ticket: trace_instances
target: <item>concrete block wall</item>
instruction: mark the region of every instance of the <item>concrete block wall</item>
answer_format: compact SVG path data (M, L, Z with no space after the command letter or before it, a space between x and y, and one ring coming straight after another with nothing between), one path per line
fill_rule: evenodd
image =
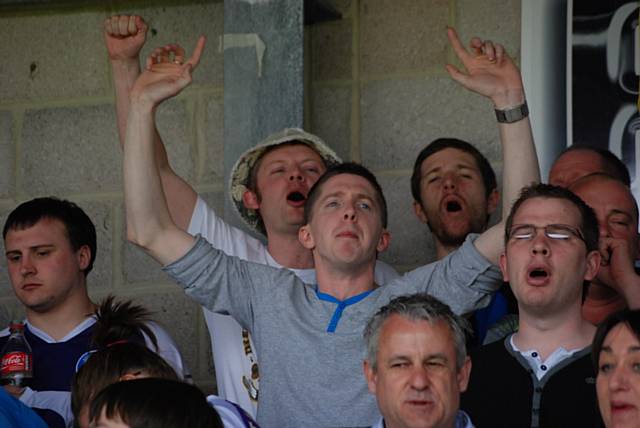
M0 219L3 225L8 212L20 202L37 196L54 195L76 201L93 219L98 232L98 253L94 270L88 277L90 294L96 301L110 293L123 298L132 298L150 309L176 340L197 383L209 390L215 390L208 334L199 308L160 272L159 265L125 240L121 169L121 151L119 147L110 67L103 41L102 27L104 19L115 13L133 13L143 15L150 26L142 56L146 57L153 47L176 41L190 50L201 33L206 35L209 42L191 88L158 110L158 124L175 170L198 188L215 207L222 208L223 146L222 142L223 56L217 45L223 32L223 3L219 1L115 1L93 2L92 6L25 6L0 13L0 39L7 41L0 48L0 53L10 59L0 67ZM0 259L0 323L23 312L15 299L7 276L5 259Z
M390 226L392 236L390 248L380 257L403 271L435 259L435 249L427 227L419 222L413 213L409 181L414 161L419 151L431 141L440 137L457 137L473 143L487 156L499 176L501 172L501 157L497 129L491 103L484 98L466 91L449 78L443 65L455 59L446 37L446 26L454 26L465 44L475 35L504 44L507 50L517 61L519 57L520 35L520 0L490 0L481 2L466 0L333 0L332 5L343 14L342 20L314 25L308 30L310 66L308 72L308 128L328 141L344 159L361 162L376 173L388 199Z
M0 13L0 38L11 41L0 46L0 55L5 59L0 68L0 223L18 202L42 195L54 195L76 201L94 219L98 232L98 259L89 279L90 294L97 300L110 293L134 300L150 308L178 342L197 383L209 390L215 390L208 334L198 306L190 301L160 272L157 264L125 241L121 178L121 155L118 143L110 68L102 38L102 20L114 13L142 14L150 26L143 57L155 46L177 41L190 49L201 32L208 36L208 45L191 87L158 110L159 127L175 170L186 179L221 213L223 209L222 56L217 44L223 32L223 2L211 1L114 1L85 6L25 6ZM460 137L476 143L500 172L499 145L490 103L457 87L447 76L443 64L454 59L446 40L445 25L455 25L464 41L476 34L500 42L517 58L520 41L520 0L331 0L331 4L342 13L343 19L308 27L305 45L307 57L305 126L325 139L343 158L362 162L378 175L389 200L392 246L382 257L402 270L433 260L434 251L427 228L416 220L411 210L409 179L415 155L428 142L440 136ZM0 322L22 314L7 277L5 259L0 257Z

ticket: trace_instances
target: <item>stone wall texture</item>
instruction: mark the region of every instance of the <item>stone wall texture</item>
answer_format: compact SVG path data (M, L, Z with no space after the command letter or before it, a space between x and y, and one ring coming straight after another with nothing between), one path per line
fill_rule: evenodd
M109 294L132 299L150 308L178 342L197 383L208 390L215 390L208 334L198 305L190 301L159 270L159 266L125 240L120 151L117 133L111 73L102 36L102 21L114 13L140 13L151 25L143 57L154 47L175 41L191 48L200 33L210 40L191 87L158 110L159 127L175 170L195 187L221 213L223 209L223 55L218 46L224 29L222 1L104 1L81 7L81 2L62 2L61 6L25 5L0 12L0 39L4 40L0 52L0 132L0 222L20 202L37 196L54 195L75 201L89 213L98 228L98 261L88 280L91 296L97 300ZM520 34L520 0L328 0L343 18L306 27L305 128L323 137L344 159L361 162L378 174L390 207L391 248L381 257L403 271L434 259L434 247L428 230L413 214L408 180L416 153L433 139L445 136L463 138L478 145L500 174L501 164L498 137L491 105L487 100L464 91L450 80L443 65L454 57L446 39L445 26L455 26L465 42L475 35L503 43L514 58L519 58ZM8 280L4 258L0 259L0 323L23 313Z

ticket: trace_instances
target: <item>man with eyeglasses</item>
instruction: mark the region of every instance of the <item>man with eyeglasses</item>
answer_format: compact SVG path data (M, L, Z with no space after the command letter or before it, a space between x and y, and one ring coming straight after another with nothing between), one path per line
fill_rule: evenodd
M556 186L539 184L525 188L511 210L505 225L505 249L500 258L500 265L505 281L509 282L518 303L519 315L518 330L504 339L478 349L472 355L473 368L467 392L463 394L461 408L468 413L477 427L601 426L601 419L597 409L594 372L590 359L590 347L596 327L582 318L581 310L584 288L595 277L599 267L601 256L598 250L598 223L594 211L570 191Z

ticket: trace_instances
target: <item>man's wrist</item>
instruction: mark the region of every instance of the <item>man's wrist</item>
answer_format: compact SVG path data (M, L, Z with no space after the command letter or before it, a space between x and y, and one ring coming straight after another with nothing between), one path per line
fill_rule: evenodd
M503 110L515 107L523 104L526 100L525 94L523 88L519 87L517 88L504 90L494 94L490 98L493 103L496 110Z
M496 118L499 123L504 123L508 124L517 122L529 116L529 108L525 100L523 103L514 107L509 108L505 109L495 109Z
M130 96L130 110L131 114L147 114L154 111L155 105L153 101L149 99L143 94L137 94L132 92Z
M117 70L119 69L127 71L134 70L140 70L140 64L139 57L137 56L132 58L109 58L112 68Z

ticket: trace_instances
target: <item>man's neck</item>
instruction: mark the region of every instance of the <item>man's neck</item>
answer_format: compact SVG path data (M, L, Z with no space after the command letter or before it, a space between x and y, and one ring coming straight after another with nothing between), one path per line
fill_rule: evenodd
M439 240L435 239L436 253L436 260L440 260L442 259L452 252L459 248L458 246L449 246L442 243Z
M461 246L464 241L457 245L455 244L448 245L443 243L438 239L434 235L434 239L436 250L436 260L440 260L442 259L451 253L455 251Z
M597 302L601 302L605 303L613 300L619 296L618 292L612 288L599 283L594 280L589 285L587 289L587 299Z
M45 312L39 312L27 309L27 319L31 325L43 331L56 340L60 340L63 338L95 311L96 305L89 299L85 288L82 292L75 296L71 296L62 304Z
M277 263L286 268L293 269L311 269L314 267L313 258L311 251L305 248L300 242L297 234L281 234L271 233L268 238L267 249L269 253Z
M611 288L595 282L591 282L589 286L587 295L582 307L582 315L584 319L595 325L600 324L610 314L626 307L626 300L616 291Z
M514 342L520 350L535 349L543 360L560 347L570 350L583 348L591 344L595 331L595 327L587 321L582 318L579 304L558 313L543 316L529 313L520 306L519 311L519 328L514 337Z
M359 267L354 266L334 267L329 266L321 260L316 260L316 275L319 291L332 296L339 300L345 300L349 298L374 289L376 286L374 277L375 265L375 260Z

